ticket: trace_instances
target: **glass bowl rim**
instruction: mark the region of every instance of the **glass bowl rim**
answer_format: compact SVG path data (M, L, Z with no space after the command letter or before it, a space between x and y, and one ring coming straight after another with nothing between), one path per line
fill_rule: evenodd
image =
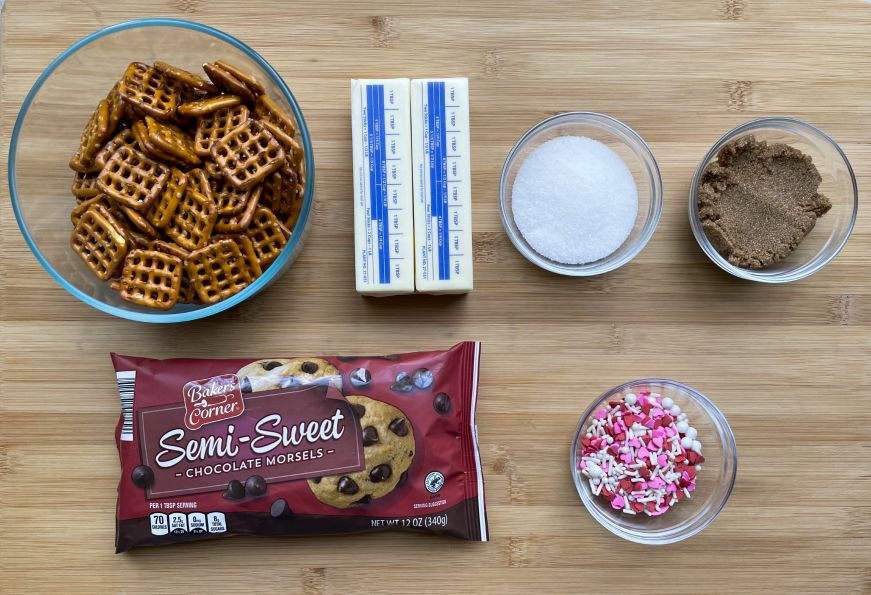
M739 278L752 281L775 284L796 281L813 275L829 264L842 251L853 232L858 214L858 187L856 177L850 162L838 143L829 135L819 128L801 119L782 116L769 116L750 120L728 131L720 137L706 154L697 168L692 180L689 197L688 214L692 231L697 243L710 260L723 270ZM698 216L697 202L698 185L705 167L716 155L724 145L739 135L766 127L773 127L795 135L794 129L801 129L822 140L836 151L845 165L852 185L853 205L850 222L843 237L829 256L820 259L819 253L793 273L774 276L734 266L721 256L708 239L702 228Z
M570 446L569 461L573 482L579 497L589 514L602 526L615 535L632 542L648 545L664 545L682 541L699 533L710 525L719 515L730 499L736 481L738 468L738 451L734 434L724 414L707 396L690 386L675 380L663 378L640 378L615 386L605 391L588 406L580 418ZM648 534L634 532L624 529L600 512L589 499L582 484L582 477L577 468L577 447L586 422L603 402L612 395L638 385L660 385L672 387L684 392L701 406L721 430L724 450L724 458L732 458L732 472L720 502L704 521L680 533L674 533L672 529L667 529ZM697 515L690 519L698 519Z
M531 127L517 140L508 153L504 162L500 178L499 193L500 216L507 235L514 246L528 261L545 270L565 276L576 277L594 276L607 273L625 265L637 256L651 239L662 216L664 199L664 189L659 165L649 145L634 129L615 117L602 113L587 111L569 111L559 113L543 119ZM518 153L532 137L561 120L582 121L612 133L619 132L637 144L637 152L644 156L651 188L649 213L639 236L624 256L607 264L607 266L593 267L586 265L564 265L568 267L579 266L586 268L561 268L523 244L512 229L509 222L514 222L513 215L509 216L506 207L506 191L509 168Z
M313 200L315 169L312 147L308 129L298 104L292 92L279 74L260 54L238 39L218 29L193 21L174 18L144 18L117 23L98 30L78 40L52 60L39 76L25 97L17 116L11 137L7 164L8 168L7 176L13 212L26 243L44 269L68 292L83 302L103 312L122 318L139 322L162 323L186 322L205 318L226 310L244 301L266 287L283 268L301 239L310 214ZM82 48L106 36L126 30L152 26L175 27L207 34L240 50L268 74L280 90L291 107L298 124L304 151L307 181L303 203L295 229L301 230L293 234L269 270L254 282L237 294L215 304L184 312L151 313L126 310L99 300L72 285L44 257L30 234L20 209L15 177L16 167L16 152L23 123L33 101L45 82L60 65Z

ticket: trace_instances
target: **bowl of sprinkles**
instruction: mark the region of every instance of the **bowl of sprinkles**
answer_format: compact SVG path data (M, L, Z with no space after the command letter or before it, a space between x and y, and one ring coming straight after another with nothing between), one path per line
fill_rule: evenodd
M715 519L727 502L736 478L737 466L737 450L733 433L723 414L708 398L689 386L668 379L644 379L626 383L604 393L587 409L581 418L571 447L570 462L575 485L582 501L592 516L609 531L627 540L647 544L666 544L683 540L701 531Z

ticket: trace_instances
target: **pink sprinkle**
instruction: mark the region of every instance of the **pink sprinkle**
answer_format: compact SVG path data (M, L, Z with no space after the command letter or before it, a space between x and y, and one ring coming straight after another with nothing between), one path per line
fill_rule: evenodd
M612 508L617 509L621 509L625 506L625 501L623 497L619 495L617 495L611 502L611 504Z
M607 415L607 410L604 408L599 409L594 415L595 419L599 420L604 419Z
M626 431L626 427L622 420L614 424L614 432L617 434L621 433Z
M640 460L641 459L645 459L649 457L649 452L645 447L641 447L638 451L637 454Z
M580 468L582 469L586 469L587 467L587 462L584 460L582 460L580 464Z
M678 490L675 484L668 484L666 487L666 492L669 493L674 493Z
M652 431L652 436L655 438L665 438L666 434L666 431L662 428L657 428Z
M653 437L651 441L650 441L657 449L661 449L663 445L663 441L662 437Z
M665 427L665 432L668 438L670 438L676 435L678 433L674 429L670 427Z
M654 428L655 422L653 418L649 418L642 424L646 427L651 429Z
M663 505L661 509L652 511L653 512L649 512L649 516L658 516L664 514L669 508L670 507L666 504L667 505Z
M620 455L620 459L623 463L628 464L633 462L633 458L631 454L632 453L625 453Z
M650 412L651 416L657 419L661 418L664 414L664 411L661 409L656 407L650 410L652 411Z
M630 447L636 448L640 448L643 444L636 438L632 438L628 443Z
M667 456L663 454L659 454L657 458L657 462L660 467L665 467L667 463Z
M660 477L656 477L649 482L648 483L649 486L655 489L662 489L666 485L664 481Z

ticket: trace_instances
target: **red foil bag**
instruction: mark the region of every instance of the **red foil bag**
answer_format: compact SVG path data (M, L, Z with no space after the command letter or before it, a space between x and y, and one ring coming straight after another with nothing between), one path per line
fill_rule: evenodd
M480 343L466 341L449 350L385 356L284 357L260 359L181 359L159 360L112 354L123 411L115 432L122 471L118 489L116 551L234 535L296 535L350 533L393 529L453 535L462 539L486 541L488 536L482 475L475 420Z

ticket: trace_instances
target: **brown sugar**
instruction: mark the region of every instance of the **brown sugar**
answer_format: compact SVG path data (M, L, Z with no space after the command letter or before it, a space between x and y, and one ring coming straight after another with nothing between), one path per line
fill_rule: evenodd
M701 178L697 199L700 219L707 237L722 256L735 266L752 269L765 269L790 255L813 228L817 219L831 209L831 201L817 191L822 179L810 156L786 144L770 144L749 136L726 144L718 153L717 160L706 167Z

